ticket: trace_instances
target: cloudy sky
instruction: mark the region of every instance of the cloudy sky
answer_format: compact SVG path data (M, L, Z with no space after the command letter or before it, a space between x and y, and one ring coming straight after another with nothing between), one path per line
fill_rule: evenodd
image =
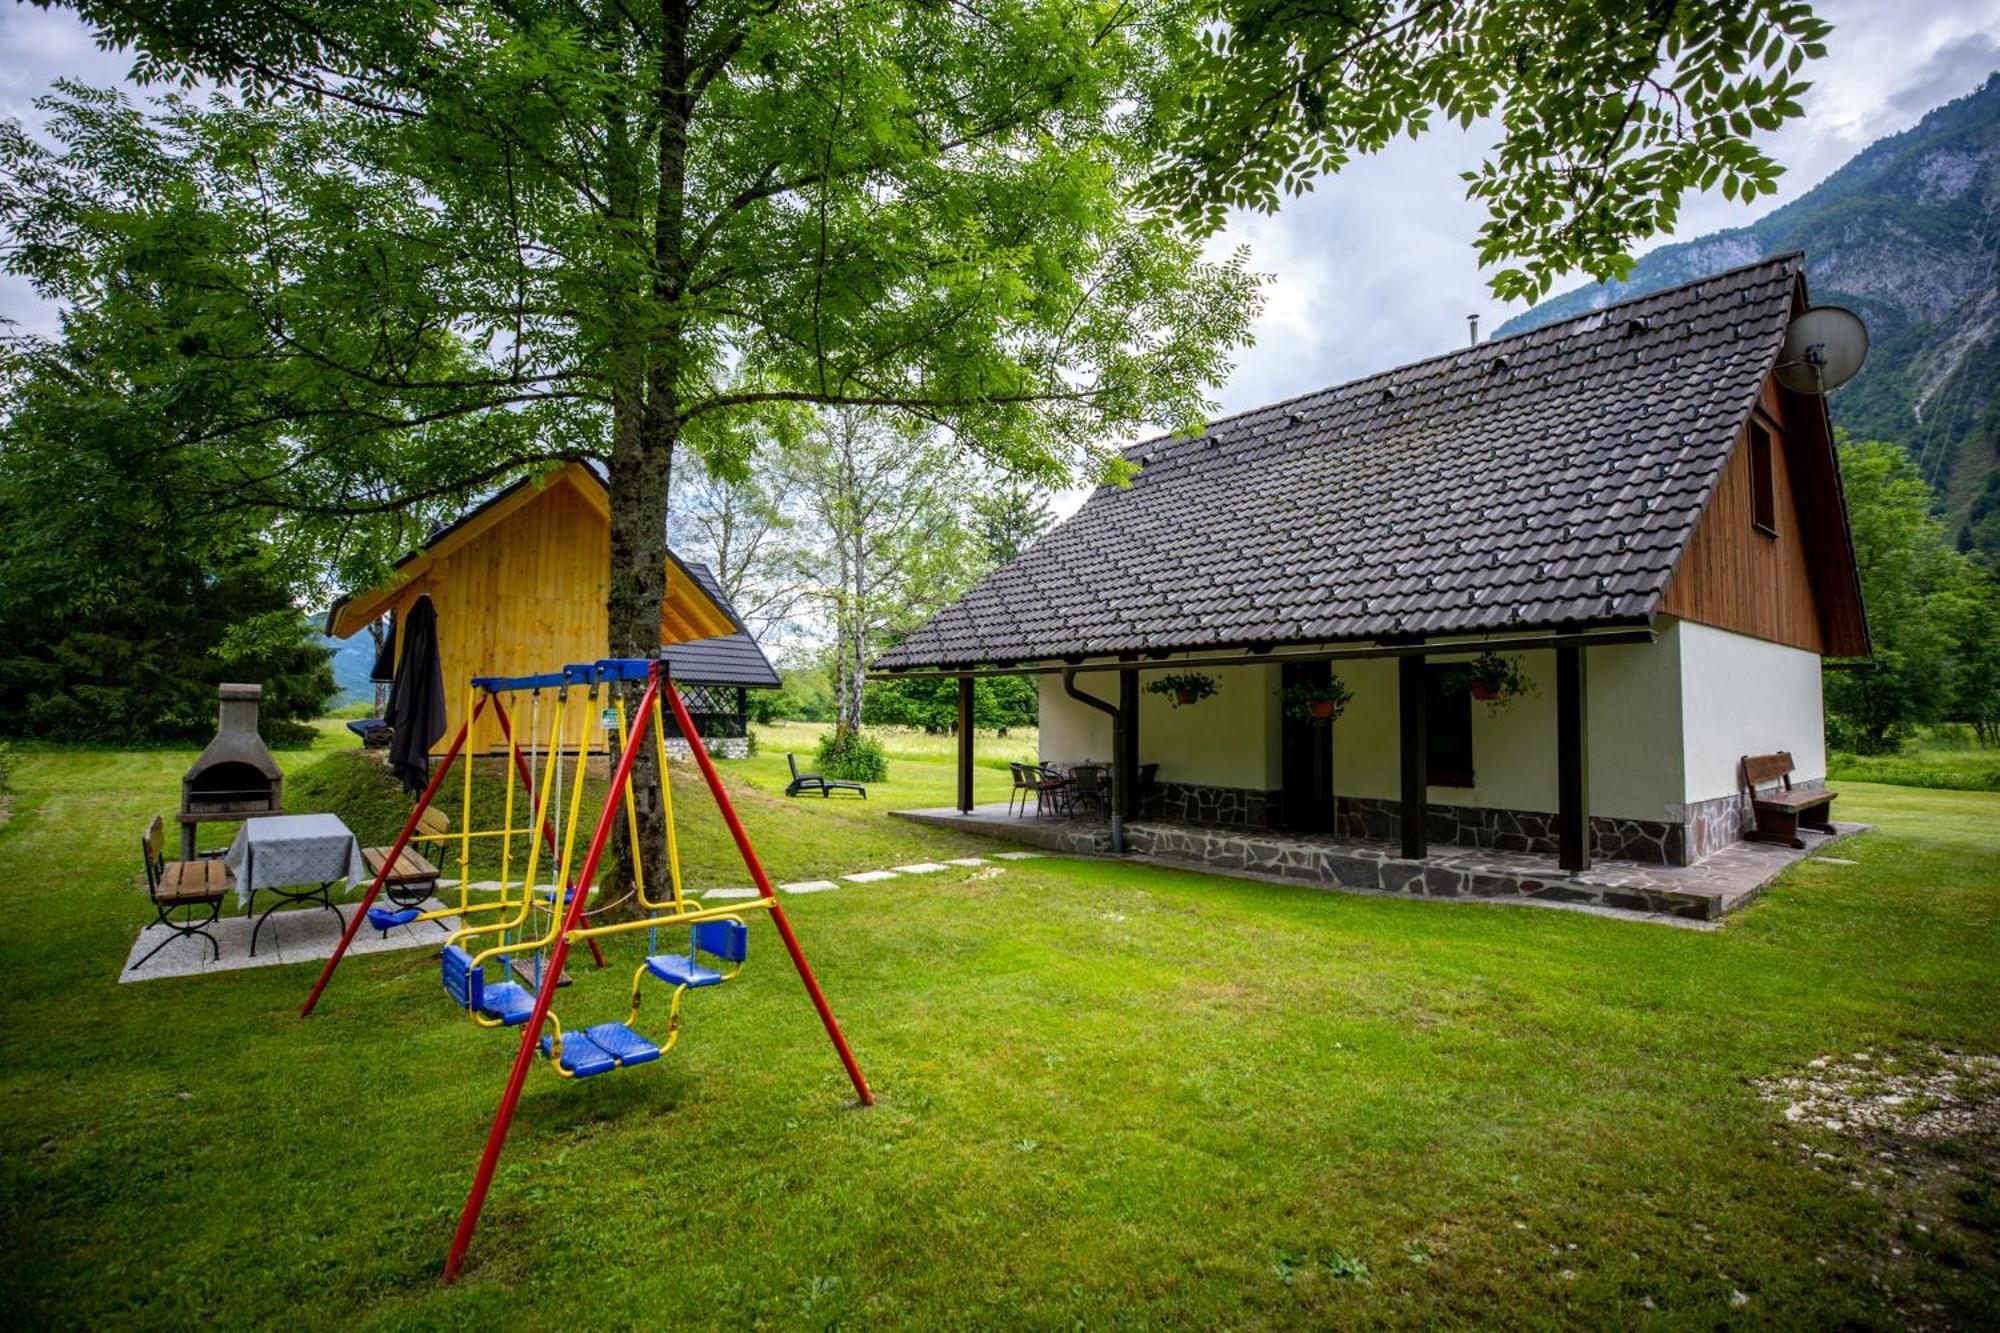
M1493 135L1490 126L1465 132L1447 129L1360 162L1275 216L1240 217L1227 239L1250 245L1255 268L1273 277L1257 340L1216 394L1224 411L1241 410L1462 345L1467 314L1477 311L1489 332L1514 311L1490 300L1471 247L1483 212L1464 198L1459 173L1478 164ZM1786 172L1777 196L1749 209L1714 195L1689 202L1681 212L1680 239L1743 223L1809 189L1876 138L1908 128L1934 106L1975 89L2000 63L2000 0L1826 0L1817 7L1835 25L1828 58L1813 69L1805 118L1763 138ZM0 10L0 115L34 120L32 101L58 76L109 84L121 80L130 58L96 50L87 32L66 13L8 4ZM0 313L33 330L49 327L50 315L20 283L0 276Z

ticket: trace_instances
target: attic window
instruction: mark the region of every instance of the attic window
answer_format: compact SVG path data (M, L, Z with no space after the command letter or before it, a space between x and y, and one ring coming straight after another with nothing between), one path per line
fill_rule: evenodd
M1751 486L1754 527L1772 537L1777 537L1775 483L1771 434L1762 425L1752 422L1749 432Z

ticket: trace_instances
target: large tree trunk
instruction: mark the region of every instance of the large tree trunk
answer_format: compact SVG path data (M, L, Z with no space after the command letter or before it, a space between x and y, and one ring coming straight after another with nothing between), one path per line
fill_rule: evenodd
M658 52L658 145L654 164L653 271L649 288L633 295L667 317L655 337L639 335L650 321L636 321L619 379L610 470L611 542L607 606L610 647L614 656L655 658L661 649L661 620L666 591L667 520L673 456L681 425L678 392L683 340L671 316L687 283L684 240L687 133L692 107L687 90L688 0L661 0L662 27ZM659 770L656 748L635 735L640 747L631 773L640 834L640 865L646 869L649 897L669 896L664 810L656 796L669 775ZM619 822L617 890L622 892L634 882L632 852ZM627 714L634 713L642 686L627 686Z

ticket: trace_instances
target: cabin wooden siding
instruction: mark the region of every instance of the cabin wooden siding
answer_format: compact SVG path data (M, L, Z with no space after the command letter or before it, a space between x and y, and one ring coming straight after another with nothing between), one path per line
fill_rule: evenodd
M1802 483L1825 484L1807 453L1814 443L1807 432L1788 427L1786 396L1773 381L1766 383L1757 412L1746 423L1660 606L1665 614L1822 654L1829 653L1828 635L1816 585L1814 560L1826 558L1807 520L1800 489ZM1754 421L1770 434L1776 520L1775 536L1755 525L1750 430Z
M569 485L551 485L537 492L502 524L495 525L433 562L420 575L396 590L393 605L399 624L418 596L429 595L436 611L447 702L447 730L434 750L443 753L464 716L467 681L475 675L527 675L605 656L608 639L605 605L610 533L583 495ZM504 752L507 743L489 705L468 740L475 753ZM526 746L527 696L506 699ZM554 694L544 695L541 724L545 742ZM565 730L572 745L580 724L573 709ZM592 749L602 748L602 732L591 725Z

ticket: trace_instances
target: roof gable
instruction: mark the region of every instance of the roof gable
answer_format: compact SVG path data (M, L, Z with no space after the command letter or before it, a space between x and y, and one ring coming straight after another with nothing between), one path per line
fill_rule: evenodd
M609 525L608 484L593 468L573 461L541 477L522 477L449 524L433 532L420 547L396 560L393 575L374 587L349 594L335 602L327 614L326 633L337 638L349 637L387 612L410 585L427 578L441 561L494 533L510 519L531 507L567 494L581 501L596 518ZM667 594L662 613L662 640L679 642L730 635L743 629L724 599L719 603L672 551L667 552Z
M1150 440L1128 452L1144 468L1129 488L1100 487L1077 513L884 656L882 667L963 666L1091 654L1642 623L1652 616L1773 363L1799 291L1800 257L1792 254L1216 422L1202 438Z

